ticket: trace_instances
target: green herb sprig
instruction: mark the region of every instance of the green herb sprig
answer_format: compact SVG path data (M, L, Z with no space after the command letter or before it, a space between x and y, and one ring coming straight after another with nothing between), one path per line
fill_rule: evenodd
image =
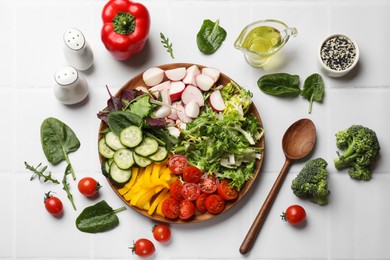
M33 172L33 174L30 179L31 182L37 175L40 181L46 182L51 181L52 183L59 184L60 182L52 177L51 171L46 174L45 173L47 169L48 166L43 166L40 170L39 168L41 167L42 163L40 163L35 167L31 165L30 165L26 162L24 162L26 169L27 169Z
M161 43L163 43L163 47L167 49L167 51L170 55L173 60L174 58L173 50L172 46L172 43L169 42L169 38L165 37L165 36L161 31L160 33Z
M67 196L71 203L74 210L77 210L74 202L72 193L70 191L70 185L67 181L67 175L71 174L71 166L72 165L68 164L65 170L64 175L62 180L63 188L67 194Z

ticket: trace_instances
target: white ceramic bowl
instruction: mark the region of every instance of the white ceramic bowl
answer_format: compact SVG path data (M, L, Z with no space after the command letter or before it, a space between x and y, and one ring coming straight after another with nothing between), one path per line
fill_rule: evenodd
M318 53L318 58L321 69L325 74L331 77L340 77L345 75L351 71L355 67L358 62L359 58L359 48L355 40L349 36L345 34L340 33L336 33L328 36L323 40L319 46Z

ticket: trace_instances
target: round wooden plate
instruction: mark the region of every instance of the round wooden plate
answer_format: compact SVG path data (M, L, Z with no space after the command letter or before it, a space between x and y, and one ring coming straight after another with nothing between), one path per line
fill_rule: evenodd
M254 174L252 179L248 180L244 186L240 191L237 199L233 201L227 201L226 206L224 210L221 214L217 215L212 214L208 213L204 213L196 212L195 216L188 220L183 220L177 219L173 220L160 216L156 214L148 215L147 211L138 208L130 205L118 191L119 187L114 184L108 177L107 179L108 183L114 191L123 201L123 202L136 211L145 216L156 221L166 223L184 223L186 224L199 222L211 219L220 215L227 211L242 200L252 186L256 179L259 174L263 161L264 157L264 148L265 140L264 142L264 135L256 145L259 147L263 148L263 152L260 160L257 160ZM126 89L132 89L141 86L147 87L144 82L142 76L143 73L140 73L127 82L115 95L115 97L119 98L122 91ZM185 67L187 68L195 64L183 63L173 63L159 66L158 67L165 70L181 67ZM234 80L231 79L231 78L222 73L217 83L218 86L220 84L225 85ZM263 126L260 115L254 104L252 103L250 110L258 119L262 128ZM99 128L99 133L108 127L102 122ZM201 70L205 66L196 64ZM100 162L102 163L104 159L101 155L100 158ZM103 135L99 134L99 141L102 136ZM166 78L163 80L167 80Z

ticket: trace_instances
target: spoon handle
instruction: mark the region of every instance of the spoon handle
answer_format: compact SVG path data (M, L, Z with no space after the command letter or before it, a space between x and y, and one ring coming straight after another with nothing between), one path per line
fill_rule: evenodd
M270 191L263 204L249 230L241 245L240 250L240 254L245 254L249 251L257 236L269 212L272 205L281 186L287 173L290 166L291 162L287 157L286 160L277 178Z

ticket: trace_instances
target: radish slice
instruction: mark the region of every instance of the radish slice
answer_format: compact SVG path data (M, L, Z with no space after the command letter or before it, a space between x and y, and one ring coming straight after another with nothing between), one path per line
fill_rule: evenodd
M161 96L162 100L162 102L168 106L171 106L171 99L169 94L169 90L168 89L164 89L160 91Z
M171 112L171 108L167 106L163 105L159 107L154 113L157 119L158 118L164 118L168 116Z
M221 94L219 90L215 90L210 94L209 101L211 106L215 111L219 112L224 110L225 108L225 104Z
M217 82L220 76L220 71L218 69L210 67L206 67L202 69L201 73L210 77L214 80L214 83Z
M178 102L174 102L173 104L172 102L171 108L171 112L168 116L168 118L173 119L171 120L176 120L178 119L177 110L177 106Z
M184 90L185 90L185 84L181 81L173 81L175 82L171 82L169 90L169 94L171 99L171 101L176 101L180 99Z
M186 72L186 76L184 77L182 81L186 84L196 85L196 82L195 77L201 73L197 65L193 65L188 68L187 68Z
M210 90L212 86L213 86L215 82L214 79L204 74L200 74L195 77L196 81L198 88L199 88L204 91L206 91Z
M138 86L134 89L136 90L144 92L144 93L148 93L149 91L146 87L142 86Z
M145 71L142 76L144 81L147 86L154 86L162 82L162 81L164 77L164 71L161 69L156 67L152 67Z
M192 85L188 85L183 92L181 96L182 100L185 105L189 103L191 100L195 100L198 104L199 106L203 106L204 104L204 98L202 93L200 89Z
M198 104L195 100L191 100L185 107L185 112L187 116L191 118L195 118L199 115L200 109L199 105Z
M167 78L173 81L179 81L183 79L185 77L186 73L186 68L184 67L180 67L178 68L170 69L165 71L165 74Z
M180 103L178 103L177 106L177 112L178 118L179 118L181 122L188 123L192 121L192 119L186 115L184 106Z
M176 127L172 126L168 127L167 128L167 129L170 135L171 135L178 138L180 135L180 129Z
M186 130L187 123L182 122L179 118L177 121L176 119L176 124L178 128L178 129L182 130Z
M165 81L161 83L150 88L149 87L149 92L153 94L156 98L158 98L161 91L165 89L169 90L171 83L170 81Z

